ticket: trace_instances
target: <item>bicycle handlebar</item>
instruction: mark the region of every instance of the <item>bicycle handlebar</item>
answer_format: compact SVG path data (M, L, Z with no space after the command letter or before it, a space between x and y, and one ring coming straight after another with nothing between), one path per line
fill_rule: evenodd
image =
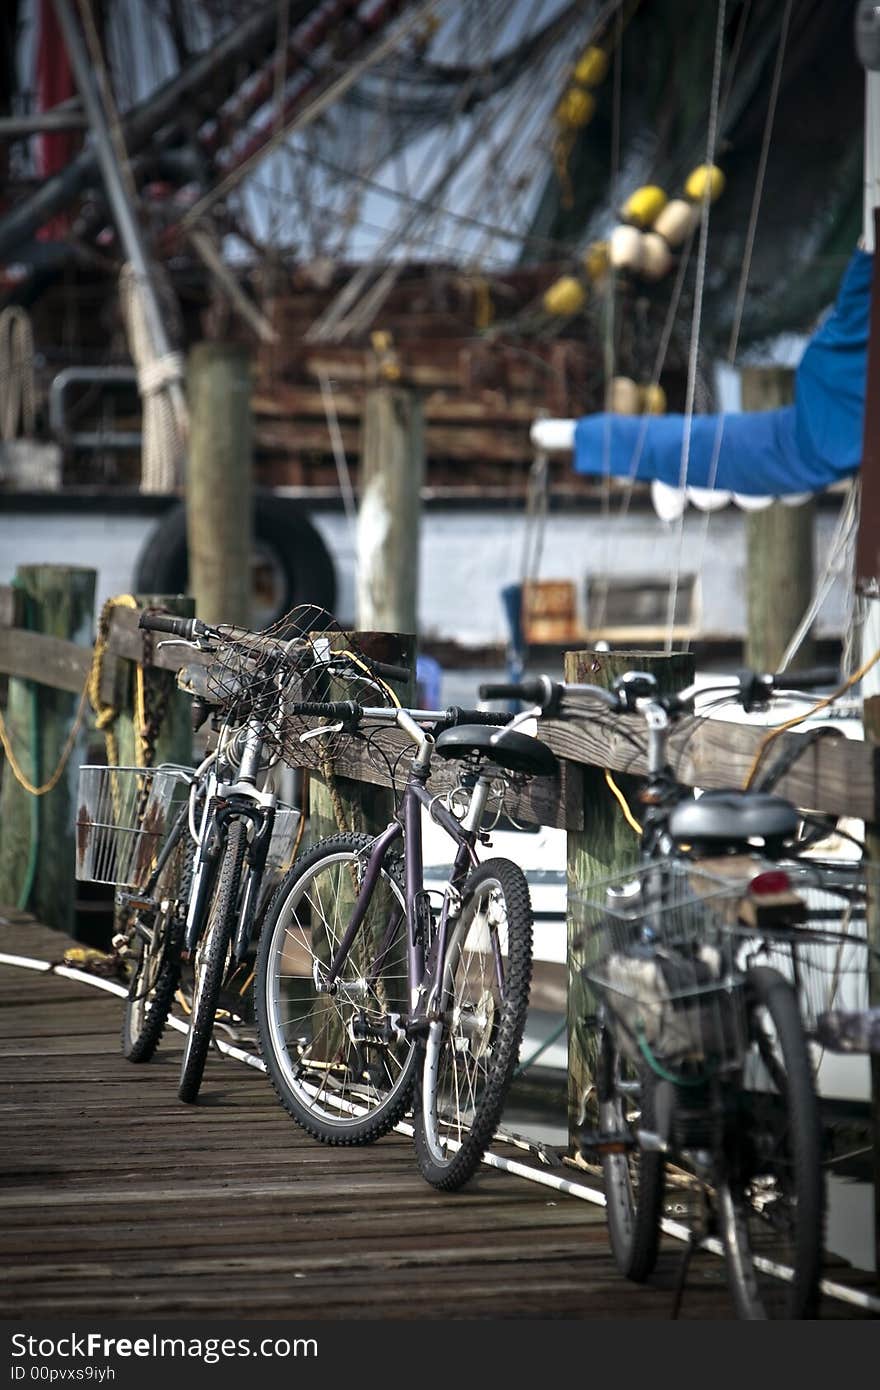
M196 618L190 618L178 617L160 613L150 610L145 610L140 613L138 627L153 632L168 633L188 641L192 641L206 630L205 625Z
M564 684L544 676L515 683L487 683L478 688L482 699L514 699L539 706L545 715L559 713L561 702L567 697L595 699L616 713L634 712L646 701L660 706L671 714L679 713L689 706L700 688L692 685L673 695L662 695L654 692L654 678L648 673L631 671L618 678L611 690L587 684ZM731 698L739 701L747 712L764 703L779 689L808 689L839 685L839 673L835 667L820 667L789 673L760 673L744 669L737 674L738 687L730 686Z

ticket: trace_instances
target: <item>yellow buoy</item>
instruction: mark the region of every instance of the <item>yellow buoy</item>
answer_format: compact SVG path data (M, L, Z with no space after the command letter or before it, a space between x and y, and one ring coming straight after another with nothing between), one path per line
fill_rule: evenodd
M665 239L654 231L650 231L643 234L642 240L641 273L648 280L659 280L668 272L672 264L672 254L668 244Z
M722 193L725 185L725 177L721 169L714 165L701 165L694 169L688 177L685 186L685 192L688 198L700 203L707 194L707 188L710 202L714 202Z
M643 235L636 227L620 224L613 230L609 243L609 256L611 264L617 269L636 271L641 269Z
M633 380L627 377L614 377L610 383L607 394L607 410L612 413L627 415L639 414L641 401L639 388Z
M583 254L582 261L584 269L591 280L597 280L605 273L609 265L609 245L607 241L595 241L589 245Z
M668 202L654 222L652 230L664 238L670 247L675 248L682 245L699 221L699 208L692 203L682 199L673 199Z
M658 384L648 384L641 389L641 409L643 414L660 415L665 414L667 407L667 398L663 387Z
M565 128L572 129L578 129L586 125L593 116L595 108L595 100L591 93L579 87L571 87L564 94L559 104L556 114L559 124Z
M563 276L548 288L543 297L543 306L548 313L556 315L571 315L577 313L583 306L586 300L586 291L581 281L573 276Z
M576 81L587 87L594 87L602 82L607 72L609 61L607 53L602 49L591 44L584 51L579 58L574 70L574 77Z
M646 185L635 190L626 201L621 210L622 217L642 228L650 227L667 203L666 193L659 187L654 185Z

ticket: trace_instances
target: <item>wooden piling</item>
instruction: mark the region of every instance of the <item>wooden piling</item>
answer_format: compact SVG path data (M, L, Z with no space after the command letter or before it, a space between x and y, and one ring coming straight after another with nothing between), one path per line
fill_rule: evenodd
M361 461L361 495L358 522L357 624L361 630L417 632L418 571L420 495L424 469L424 435L421 403L416 391L383 385L369 390L365 396Z
M0 901L29 905L47 924L70 933L73 928L74 831L77 770L84 758L85 738L84 727L72 748L55 788L37 799L19 784L8 761L4 764L0 803ZM37 786L49 780L57 768L80 707L79 696L32 682L11 678L5 720L18 763L27 778ZM23 594L27 628L51 637L72 640L85 645L92 641L96 571L57 565L20 566L15 581Z
M152 766L167 762L190 766L192 754L191 698L177 688L175 672L151 668L147 664L143 673L148 721L154 720L155 733L149 728L149 755ZM140 728L136 728L136 697L137 666L133 661L121 660L118 679L120 683L120 711L115 724L120 766L139 766L143 764L144 751ZM192 597L180 595L135 595L141 608L159 607L176 616L189 617L194 615L196 605ZM165 634L142 634L147 649L166 639Z
M190 446L186 488L190 591L194 595L198 616L206 622L250 625L252 593L251 560L253 522L252 477L253 433L251 409L251 366L247 349L239 345L205 341L193 347L188 358L187 382L190 413Z
M595 1004L580 972L584 955L574 943L583 926L577 903L588 897L593 884L638 862L639 837L627 822L601 767L585 766L579 769L583 779L583 829L567 833L568 940L567 951L569 983L567 1007L568 1045L568 1130L572 1153L578 1153L577 1136L582 1100L593 1075L593 1032L585 1022L595 1011ZM565 653L564 680L610 688L615 678L630 670L648 671L656 677L660 691L669 693L691 683L694 672L694 658L689 654L658 655L654 653L581 651ZM642 809L635 797L639 781L623 773L614 773L614 779L639 823ZM644 744L646 728L635 717L628 721L634 736ZM576 776L578 769L572 764L570 774Z
M747 643L744 663L759 671L777 671L789 641L801 621L813 592L815 507L813 498L794 507L778 501L761 510L746 515ZM793 398L793 371L787 368L743 368L742 373L742 405L744 410L761 411L789 404ZM802 669L815 665L815 644L809 635L792 661L791 670Z

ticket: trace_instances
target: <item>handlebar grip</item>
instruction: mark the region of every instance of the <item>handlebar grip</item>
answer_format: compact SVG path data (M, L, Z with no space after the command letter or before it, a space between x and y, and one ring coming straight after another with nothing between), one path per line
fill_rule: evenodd
M503 726L510 722L515 717L508 712L465 709L453 706L446 709L443 724L452 727L469 724L493 726Z
M177 617L148 610L143 610L140 615L138 624L139 628L151 631L168 633L182 638L191 641L201 626L198 619Z
M362 714L362 706L354 702L347 701L343 702L299 702L291 703L287 708L290 714L308 717L318 717L330 720L356 720Z
M492 683L479 685L479 694L481 699L516 699L532 704L543 703L547 693L544 682L538 679L514 683Z
M381 662L370 659L368 663L373 673L383 679L404 682L408 681L412 674L411 668L404 666Z
M794 670L773 674L773 680L774 688L785 689L812 689L828 686L836 688L841 684L841 673L837 667L818 667L804 670Z

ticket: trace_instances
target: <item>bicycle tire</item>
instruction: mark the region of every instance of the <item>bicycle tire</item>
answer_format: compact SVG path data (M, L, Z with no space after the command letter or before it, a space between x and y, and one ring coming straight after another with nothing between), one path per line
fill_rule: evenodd
M181 973L180 951L182 943L185 911L191 883L194 847L188 836L177 844L159 875L153 890L155 909L136 909L133 914L131 932L133 938L132 973L123 1013L121 1039L123 1055L132 1063L144 1063L152 1058L161 1040ZM150 933L148 941L137 931L138 925Z
M716 1192L730 1287L738 1317L745 1319L809 1319L817 1316L819 1306L825 1206L821 1151L821 1122L809 1052L793 987L777 971L761 965L747 972L747 998L754 1042L743 1072L743 1108L735 1128L737 1142L728 1145L726 1171L719 1177ZM761 1257L792 1269L791 1281L779 1279L758 1264Z
M406 909L400 862L396 857L386 858L376 889L347 964L361 965L356 975L345 967L334 996L317 989L317 965L329 963L331 941L338 942L346 926L345 909L353 906L355 882L375 837L353 832L329 837L300 856L287 872L267 909L258 945L254 989L257 1036L271 1082L283 1107L305 1131L323 1143L342 1145L370 1144L393 1128L409 1106L416 1063L415 1043L391 1029L391 1015L409 1013L409 989L406 970ZM369 955L364 955L363 941L372 942ZM363 1036L368 1027L376 1036Z
M205 930L196 950L194 969L195 974L190 1025L186 1036L178 1090L179 1099L189 1105L197 1101L212 1036L215 1016L228 961L238 904L238 898L248 828L243 820L232 820L222 858L207 910Z
M636 1134L632 1133L633 1146L622 1152L602 1152L601 1160L606 1198L606 1217L612 1253L619 1272L631 1281L640 1283L647 1280L655 1268L659 1247L665 1183L665 1159L662 1152L646 1151L639 1145ZM636 1066L622 1056L607 1028L603 1028L600 1042L597 1099L600 1133L625 1134L637 1127L651 1132L655 1129L655 1079L647 1065ZM637 1099L630 1088L633 1081L638 1083ZM627 1113L632 1102L636 1105L635 1113Z
M420 1045L421 1075L415 1089L414 1138L419 1169L427 1182L443 1191L458 1191L476 1171L498 1126L517 1061L527 1015L532 963L532 912L528 884L519 866L498 857L478 866L465 883L460 911L449 940L442 1005L443 1023L432 1023L427 1042ZM504 968L500 986L494 957L488 970L487 930L491 941L497 938Z

